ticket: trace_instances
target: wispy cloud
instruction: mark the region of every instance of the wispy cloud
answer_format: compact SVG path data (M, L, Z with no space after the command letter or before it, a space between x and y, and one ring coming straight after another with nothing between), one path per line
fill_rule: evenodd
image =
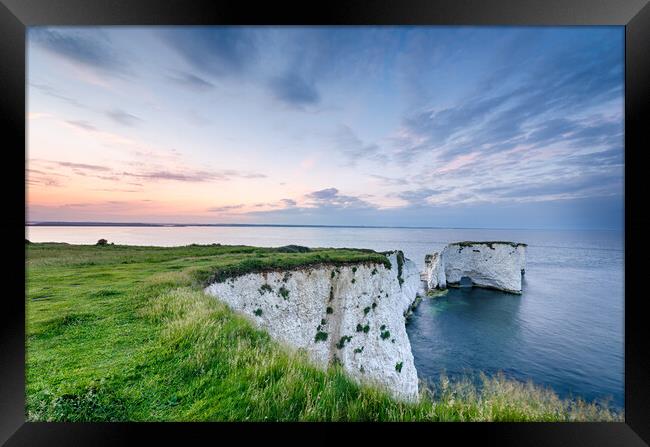
M256 42L252 33L247 29L236 27L194 26L169 29L159 32L164 41L173 49L192 67L212 76L219 77L237 75L241 73L256 61L258 52Z
M350 166L355 166L359 161L368 160L378 162L384 162L388 161L388 157L383 153L378 145L374 143L364 143L348 125L340 125L333 139L335 144L343 154Z
M216 181L228 181L239 178L242 179L254 179L265 178L266 175L258 173L238 171L236 170L221 170L209 171L189 169L179 169L174 171L168 170L133 172L122 172L121 175L145 179L163 181L196 182L196 183Z
M384 176L376 174L369 174L369 177L373 178L378 181L385 186L401 186L405 185L409 183L409 178L399 177L398 178L392 177Z
M44 94L75 106L82 108L87 108L77 100L68 95L62 93L57 89L51 86L51 85L34 82L29 82L30 88L34 88Z
M134 115L124 111L120 109L113 109L105 112L106 116L107 116L115 122L122 125L126 126L131 127L135 126L139 124L144 120Z
M168 76L168 79L177 84L191 89L197 91L206 91L214 88L214 84L207 80L194 74L185 72L177 72L176 74Z
M41 170L30 168L26 168L26 184L34 186L59 187L63 185L62 179L65 177L55 172L48 172Z
M104 166L97 165L91 164L80 163L72 162L56 161L54 162L50 162L59 166L72 168L75 169L87 170L96 171L107 172L111 170Z
M87 121L81 120L66 120L67 123L76 127L89 131L96 131L97 129L96 127Z
M357 196L340 194L339 189L331 187L325 189L314 191L305 195L305 197L310 205L318 207L351 208L366 208L374 206Z
M403 191L395 194L395 196L405 201L408 206L424 206L429 205L428 201L429 199L452 191L453 189L449 187L445 188L438 188L436 189L423 187L418 189Z
M243 208L246 205L242 204L237 204L235 205L229 205L213 207L207 209L208 212L225 213Z
M307 80L301 77L296 73L287 73L283 75L273 78L269 84L271 90L276 98L291 106L300 107L318 104L320 100L320 96L313 82Z
M482 154L510 149L519 144L540 145L560 141L579 135L584 126L581 120L564 118L622 97L623 68L621 55L612 50L595 48L591 42L571 49L553 51L546 57L534 62L523 71L512 60L504 67L494 67L504 76L499 84L490 79L478 88L476 92L458 104L439 110L426 110L415 113L406 118L401 132L395 141L398 150L396 156L400 161L409 162L424 154L429 154L440 160L449 160L457 155L479 150ZM611 123L606 121L590 123L591 131L599 132L598 127L604 126L607 131L611 130Z
M55 54L77 63L90 67L110 72L121 73L125 71L126 64L119 52L113 48L109 39L101 32L90 33L72 29L55 29L39 27L31 27L29 31L29 40Z
M142 164L137 162L131 163L132 170L123 170L116 166L111 167L93 164L72 162L33 159L30 163L40 166L40 170L34 172L43 175L54 175L63 168L67 168L73 174L84 177L92 176L98 179L114 182L124 183L126 179L141 179L153 181L164 181L193 183L216 182L225 182L237 179L259 179L266 178L266 174L228 169L222 169L213 171L197 169L183 165L176 161L174 169L167 169L162 167L158 169L151 169L148 164ZM132 182L126 183L142 187L142 183Z

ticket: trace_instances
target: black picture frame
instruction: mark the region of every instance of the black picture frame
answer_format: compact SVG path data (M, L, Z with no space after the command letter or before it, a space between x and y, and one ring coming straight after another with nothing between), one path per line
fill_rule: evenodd
M647 227L641 203L644 189L642 156L644 128L648 125L650 78L650 5L647 0L610 1L604 0L400 0L338 0L315 4L308 2L292 3L193 0L0 0L0 55L0 101L5 132L5 155L12 154L12 167L5 170L6 184L4 198L5 211L2 224L7 246L5 276L12 288L3 295L0 330L0 441L9 445L120 445L156 439L163 441L191 442L201 437L226 442L225 431L237 431L237 436L258 435L303 436L318 440L321 434L336 442L335 430L356 431L367 441L384 436L388 430L399 432L402 440L407 441L417 435L433 440L443 436L452 442L473 438L479 443L496 436L500 445L530 445L641 446L650 444L650 353L646 342L650 339L644 304L643 245L639 236ZM155 25L159 24L279 24L470 25L625 25L626 47L625 110L625 423L375 424L371 428L364 424L294 424L288 429L279 424L143 424L35 423L25 422L25 300L19 298L25 290L24 248L20 232L25 230L25 189L16 186L25 183L25 170L20 168L21 146L25 151L25 27L40 25Z

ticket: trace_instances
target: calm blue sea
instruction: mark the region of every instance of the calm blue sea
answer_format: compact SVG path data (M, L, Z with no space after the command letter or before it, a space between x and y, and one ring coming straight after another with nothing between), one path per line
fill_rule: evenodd
M26 237L35 243L49 241L91 244L102 238L118 244L174 246L195 243L241 244L263 246L296 244L314 247L353 247L380 250L401 249L422 268L425 254L442 248L449 242L465 240L509 240L528 244L526 272L521 296L480 289L452 289L445 297L423 301L407 324L418 373L423 380L435 381L443 371L451 379L481 371L491 374L502 371L509 377L550 387L562 396L579 396L589 400L611 399L612 404L624 407L624 238L622 231L563 231L529 230L353 228L249 227L26 227Z

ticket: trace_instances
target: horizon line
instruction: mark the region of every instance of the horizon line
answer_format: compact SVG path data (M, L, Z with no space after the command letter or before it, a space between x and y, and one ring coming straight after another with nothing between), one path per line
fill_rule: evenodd
M398 229L469 229L492 230L525 230L542 231L546 230L561 231L624 231L624 228L514 228L492 227L453 227L419 226L363 225L337 225L315 224L280 224L266 223L262 224L240 223L162 223L128 222L74 221L35 221L33 222L26 222L24 226L85 226L89 227L100 226L127 227L292 227L315 228L356 228L379 229L393 228Z

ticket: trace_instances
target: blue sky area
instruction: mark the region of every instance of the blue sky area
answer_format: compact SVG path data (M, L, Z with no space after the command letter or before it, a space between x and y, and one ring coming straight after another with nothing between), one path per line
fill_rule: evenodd
M619 229L623 227L624 191L624 27L133 27L35 28L28 31L28 220L432 226L441 227Z

